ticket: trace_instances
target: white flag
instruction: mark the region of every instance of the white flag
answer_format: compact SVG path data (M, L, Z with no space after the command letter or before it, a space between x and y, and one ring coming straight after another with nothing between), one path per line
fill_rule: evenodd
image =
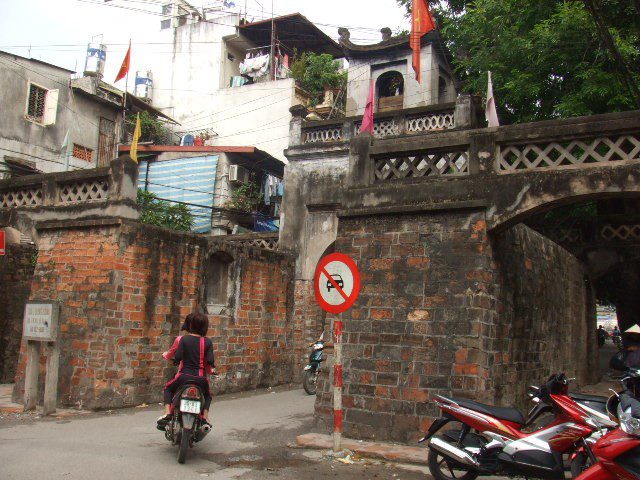
M493 92L491 73L489 70L488 75L488 80L487 95L485 111L485 118L488 123L488 127L496 127L500 125L497 114Z
M65 157L68 155L69 139L69 130L68 130L65 136L61 147L60 154L61 157Z

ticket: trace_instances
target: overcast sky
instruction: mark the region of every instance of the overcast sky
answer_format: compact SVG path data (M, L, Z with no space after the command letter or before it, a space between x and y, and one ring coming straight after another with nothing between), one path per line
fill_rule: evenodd
M28 57L32 57L80 72L84 69L85 46L92 36L102 34L108 50L105 80L111 82L120 66L130 38L133 42L132 71L146 68L144 60L136 56L135 42L148 42L159 29L162 17L149 12L159 13L165 0L54 0L0 0L0 49ZM394 0L273 0L275 15L300 12L333 38L337 40L337 26L351 27L351 38L358 43L372 43L380 40L379 28L387 26L395 30L399 27L409 28L409 22ZM246 0L248 17L256 20L271 15L271 0ZM213 0L195 0L190 3L198 8L213 3ZM245 0L234 0L238 9L244 10ZM154 46L154 48L168 48L165 46Z

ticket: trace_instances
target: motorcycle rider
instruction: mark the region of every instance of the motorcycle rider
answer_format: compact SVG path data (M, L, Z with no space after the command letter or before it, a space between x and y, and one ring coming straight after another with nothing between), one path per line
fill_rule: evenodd
M211 340L205 337L208 330L208 319L206 315L197 311L188 315L183 326L187 328L186 334L176 339L177 347L173 356L173 362L180 365L175 377L165 385L164 394L164 415L157 420L158 428L163 429L171 419L171 405L173 397L178 389L188 383L196 384L202 389L205 399L203 414L204 421L209 424L208 414L211 402L211 395L207 375L213 372L215 368L213 346ZM166 358L170 358L171 350L167 354Z
M605 341L608 335L603 326L601 325L600 325L597 330L598 345L601 347L605 344Z

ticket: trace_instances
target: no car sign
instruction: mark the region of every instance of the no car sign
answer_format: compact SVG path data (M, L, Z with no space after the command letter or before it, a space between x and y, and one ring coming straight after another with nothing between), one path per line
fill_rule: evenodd
M351 258L346 255L338 253L333 253L323 258L318 264L314 277L314 287L316 298L320 306L329 313L337 314L348 310L355 302L358 296L360 289L360 274L356 264Z

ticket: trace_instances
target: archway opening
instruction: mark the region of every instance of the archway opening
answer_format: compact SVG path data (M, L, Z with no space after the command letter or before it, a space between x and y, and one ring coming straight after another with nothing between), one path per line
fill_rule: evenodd
M376 82L377 102L377 108L378 112L402 109L404 101L404 77L399 71L390 71L379 76Z
M493 235L503 287L502 300L510 313L502 321L511 328L509 351L510 359L515 364L519 380L515 396L525 396L526 384L536 380L542 367L545 372L562 371L578 379L579 386L589 385L591 393L606 395L613 372L609 371L609 359L619 351L612 335L616 326L622 332L640 322L640 199L622 196L616 197L577 199L571 204L566 198L563 205L549 207L520 218L521 222ZM607 333L599 335L606 341L599 345L597 328L601 326ZM630 341L640 341L629 334L625 338Z

